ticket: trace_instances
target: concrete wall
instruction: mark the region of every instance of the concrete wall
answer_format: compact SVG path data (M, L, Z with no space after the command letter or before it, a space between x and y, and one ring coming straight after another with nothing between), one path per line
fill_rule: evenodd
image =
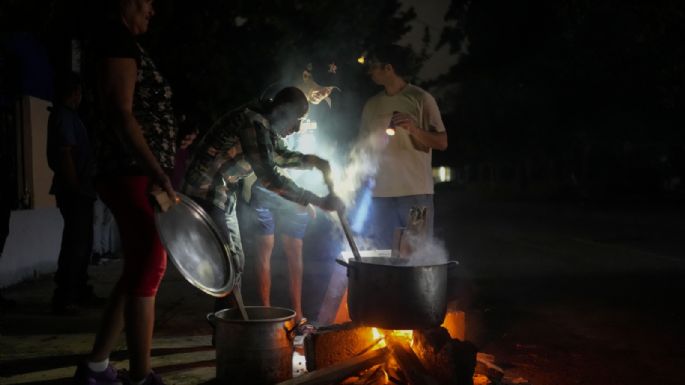
M30 96L24 96L21 101L21 133L18 145L20 167L18 171L23 188L28 192L31 209L12 211L10 219L10 231L0 261L0 287L5 287L40 274L56 272L63 222L59 211L55 206L54 196L48 194L53 174L48 166L46 157L48 109L51 103L42 99ZM20 191L20 196L25 192Z
M14 284L41 274L46 274L55 272L57 268L57 260L60 246L63 223L62 218L57 208L42 208L30 210L19 210L11 212L10 225L10 232L0 259L0 287L5 287Z
M55 207L55 198L49 194L53 173L48 166L46 151L47 141L47 124L49 116L48 108L52 103L32 96L24 96L22 100L23 144L24 180L30 196L31 208L38 208Z

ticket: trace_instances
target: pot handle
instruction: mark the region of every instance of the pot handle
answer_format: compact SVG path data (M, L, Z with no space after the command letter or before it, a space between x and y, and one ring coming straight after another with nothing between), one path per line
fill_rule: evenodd
M450 260L452 261L448 261L447 264L448 269L452 269L456 268L459 264L459 262L454 260Z
M216 313L208 313L206 316L206 318L211 327L215 330L216 328L216 322L217 318L215 314Z
M342 259L336 258L335 260L338 264L347 268L351 267L350 266L348 262Z
M286 337L292 342L296 336L298 327L305 322L307 320L303 318L300 322L299 324L295 323L293 319L289 322L284 323L283 328L286 334ZM290 329L288 326L289 323L292 323L292 327Z

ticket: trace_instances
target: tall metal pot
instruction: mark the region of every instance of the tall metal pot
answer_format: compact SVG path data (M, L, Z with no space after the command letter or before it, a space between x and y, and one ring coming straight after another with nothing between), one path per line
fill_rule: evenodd
M293 346L291 332L294 326L295 312L289 309L275 307L245 306L249 320L243 320L238 308L226 309L207 315L207 319L215 328L216 364L216 376L219 383L246 384L273 384L292 378L292 362Z
M410 261L394 257L367 257L357 261L350 259L347 263L338 261L347 266L348 286L348 309L351 320L362 324L387 329L397 329L402 330L432 328L441 325L446 313L446 305L448 269L457 266L457 261L426 265L409 265Z

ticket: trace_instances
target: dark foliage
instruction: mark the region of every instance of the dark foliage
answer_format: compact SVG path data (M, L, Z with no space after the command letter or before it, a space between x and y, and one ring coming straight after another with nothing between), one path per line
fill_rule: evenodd
M481 175L489 170L490 179L500 176L514 181L520 189L536 179L551 180L571 188L623 194L662 190L673 178L685 176L682 155L685 142L682 111L685 81L685 67L682 60L685 47L685 5L677 1L650 2L607 0L519 0L453 0L446 19L456 21L456 26L445 30L440 40L454 52L468 49L461 61L438 84L458 83L460 87L448 120L454 123L461 163L481 166Z
M350 114L358 114L359 105L354 105L361 95L369 93L369 86L362 66L357 63L357 58L372 45L396 42L408 29L408 23L414 16L413 10L401 11L398 0L337 2L315 1L266 1L262 0L238 1L177 0L156 3L157 14L150 32L146 38L151 51L173 83L179 106L197 119L200 126L204 126L228 109L256 97L273 92L275 88L297 81L308 64L312 63L315 80L322 84L340 86L343 90L337 102L351 108ZM335 74L327 72L329 63L335 63L338 69Z

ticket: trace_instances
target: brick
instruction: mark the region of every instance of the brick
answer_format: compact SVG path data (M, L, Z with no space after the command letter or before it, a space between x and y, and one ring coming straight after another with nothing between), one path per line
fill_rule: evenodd
M307 335L304 340L305 355L307 364L308 371L314 371L348 359L366 351L373 345L374 341L372 328L359 326L351 323L335 325L320 328L314 333Z

